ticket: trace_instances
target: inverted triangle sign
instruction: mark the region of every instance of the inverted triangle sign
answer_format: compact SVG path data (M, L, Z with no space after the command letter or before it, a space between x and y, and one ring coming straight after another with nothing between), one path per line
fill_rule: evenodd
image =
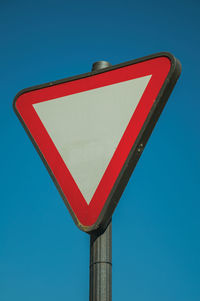
M108 222L134 167L140 155L139 147L143 148L167 99L167 97L179 74L177 63L174 57L168 54L154 56L108 68L99 72L95 72L64 80L24 90L16 96L14 104L15 110L41 156L73 217L80 229L89 232L105 226ZM168 84L168 90L164 86Z

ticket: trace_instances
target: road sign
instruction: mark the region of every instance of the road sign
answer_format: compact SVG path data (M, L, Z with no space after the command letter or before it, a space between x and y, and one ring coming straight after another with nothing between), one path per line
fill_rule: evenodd
M40 155L63 198L75 222L80 229L87 232L106 227L134 168L168 98L181 72L180 64L176 58L168 53L161 53L110 67L104 69L30 88L20 91L14 99L14 109Z

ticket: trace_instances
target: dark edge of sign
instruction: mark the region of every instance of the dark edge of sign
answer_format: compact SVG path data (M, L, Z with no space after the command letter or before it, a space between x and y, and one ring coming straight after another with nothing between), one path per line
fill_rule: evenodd
M90 233L95 231L102 232L105 230L111 219L113 213L127 184L130 177L150 136L169 97L181 73L181 64L170 52L161 52L152 55L108 67L98 71L94 71L79 75L48 83L27 88L20 91L15 97L13 103L13 107L16 114L32 142L49 173L72 217L79 229L85 232ZM171 68L164 83L144 124L120 173L100 214L95 224L91 226L85 226L81 224L74 213L55 177L35 141L16 108L16 102L19 96L25 93L43 88L51 87L52 85L56 85L92 76L98 74L121 68L130 65L156 58L158 57L167 57L171 62Z

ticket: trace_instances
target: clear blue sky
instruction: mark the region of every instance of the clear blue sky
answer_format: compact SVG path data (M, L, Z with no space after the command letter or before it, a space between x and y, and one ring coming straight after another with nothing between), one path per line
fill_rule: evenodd
M89 300L89 236L76 228L63 202L39 157L13 111L12 102L16 93L23 88L90 71L93 62L99 60L107 60L115 64L161 51L170 51L181 61L183 69L182 74L136 168L113 216L113 300L161 301L200 301L200 204L199 181L200 160L199 117L200 108L199 93L200 4L198 0L140 1L37 1L0 1L0 32L1 42L0 55L1 109L1 160L0 239L0 301Z

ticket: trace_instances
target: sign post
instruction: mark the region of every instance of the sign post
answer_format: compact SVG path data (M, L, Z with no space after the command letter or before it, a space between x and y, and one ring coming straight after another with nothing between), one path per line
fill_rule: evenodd
M112 301L112 222L110 222L106 229L102 234L100 233L94 234L96 233L90 235L90 297L89 301L101 301L103 300L108 301Z
M92 301L112 301L112 224L111 220L106 229L103 233L92 233L90 236L90 287L89 291L90 295L89 300ZM111 66L111 64L105 61L99 61L93 64L92 71L102 69Z

